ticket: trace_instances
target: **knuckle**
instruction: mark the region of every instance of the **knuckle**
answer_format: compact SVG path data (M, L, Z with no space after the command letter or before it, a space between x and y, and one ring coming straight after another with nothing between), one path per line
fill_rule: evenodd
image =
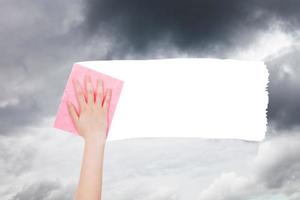
M90 87L88 90L88 94L93 94L93 91Z
M87 90L88 92L92 92L93 90L94 89L90 86L87 86Z
M97 92L98 93L102 93L103 88L102 87L98 87Z
M87 111L88 109L88 107L84 104L82 105L81 106L81 110L83 111Z
M79 96L79 100L84 101L85 101L84 95L81 93Z
M104 101L103 103L103 107L106 107L108 103L106 102L108 101Z

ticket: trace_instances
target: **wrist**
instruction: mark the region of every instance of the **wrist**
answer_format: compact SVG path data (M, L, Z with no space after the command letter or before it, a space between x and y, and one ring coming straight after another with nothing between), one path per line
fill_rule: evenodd
M98 137L92 138L92 137L90 138L84 138L84 140L85 144L90 145L105 145L106 141L106 138L102 138Z

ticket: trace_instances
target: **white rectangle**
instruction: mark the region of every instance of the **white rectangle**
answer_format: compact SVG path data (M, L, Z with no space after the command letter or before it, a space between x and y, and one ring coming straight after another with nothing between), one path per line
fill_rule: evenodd
M267 84L269 75L266 67L262 61L241 61L228 59L196 58L172 58L170 59L142 60L112 60L80 62L81 65L122 80L124 81L123 89L113 118L109 133L108 140L150 137L190 137L239 139L257 141L264 140L267 122L266 113L268 102Z

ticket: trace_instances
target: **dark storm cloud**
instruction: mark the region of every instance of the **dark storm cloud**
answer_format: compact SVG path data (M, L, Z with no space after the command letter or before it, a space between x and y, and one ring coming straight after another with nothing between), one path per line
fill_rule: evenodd
M279 23L283 31L291 36L294 36L295 31L299 29L300 21L300 1L286 0L288 1L272 0L266 0L262 1L256 0L246 1L232 0L228 1L206 0L197 1L191 0L183 1L175 0L155 0L151 1L131 0L127 1L115 0L91 0L86 2L85 15L86 16L84 26L89 36L97 35L99 31L107 30L109 33L113 34L116 40L113 51L116 55L126 56L129 51L134 52L135 55L140 55L144 56L154 52L157 44L167 41L182 52L192 56L207 56L221 58L226 58L228 52L233 49L243 50L255 41L256 34L263 32L267 32L274 24ZM299 50L292 49L293 52L288 55L265 60L270 72L270 84L269 91L270 103L268 109L268 119L271 125L275 128L284 129L293 127L300 124L300 92L299 88L300 72L297 68L299 61ZM283 78L279 78L284 71L284 65L289 65L292 69L292 76L299 77L293 80L287 77ZM164 48L164 54L168 56L168 51L173 48Z
M282 2L278 0L274 1L268 0L263 1L255 0L248 1L232 0L228 1L208 0L202 0L198 1L192 0L150 0L131 0L127 1L117 0L88 0L86 6L85 13L86 15L85 26L89 35L96 35L99 30L107 30L116 37L116 45L114 51L117 52L124 51L123 55L130 50L136 54L143 54L154 49L156 43L166 40L176 47L182 52L187 52L191 55L203 56L208 54L219 58L226 55L225 51L235 47L239 48L243 48L252 43L255 36L258 30L267 30L272 25L273 20L278 20L283 21L286 29L292 30L294 25L299 25L300 13L299 15L300 2L290 0Z
M177 57L172 50L191 56L202 57L208 55L219 58L224 58L228 52L234 49L242 49L251 44L259 31L266 31L277 20L282 21L286 30L291 31L298 26L299 20L298 9L300 2L296 1L270 1L240 1L236 0L226 1L173 1L169 0L161 1L140 1L136 0L124 1L110 0L70 1L21 1L0 1L0 42L2 47L0 51L1 56L0 63L0 135L16 135L22 127L30 125L36 125L46 116L55 116L61 96L72 64L77 61L103 59L150 58L156 50L161 57ZM106 38L107 44L101 44L100 35Z
M268 113L267 117L271 127L276 130L280 132L280 130L289 130L296 127L300 125L300 70L299 66L300 62L300 46L295 46L286 51L273 57L266 59L265 63L268 67L270 75L270 80L268 88L269 94L269 98Z

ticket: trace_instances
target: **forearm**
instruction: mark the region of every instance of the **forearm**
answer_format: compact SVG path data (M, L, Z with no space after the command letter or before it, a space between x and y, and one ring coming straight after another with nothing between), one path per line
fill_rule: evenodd
M103 163L105 146L105 141L99 140L94 140L92 141L85 141L84 146L84 151L82 163L81 168L80 178L78 186L76 193L76 200L87 200L85 199L94 200L101 200L102 180Z

